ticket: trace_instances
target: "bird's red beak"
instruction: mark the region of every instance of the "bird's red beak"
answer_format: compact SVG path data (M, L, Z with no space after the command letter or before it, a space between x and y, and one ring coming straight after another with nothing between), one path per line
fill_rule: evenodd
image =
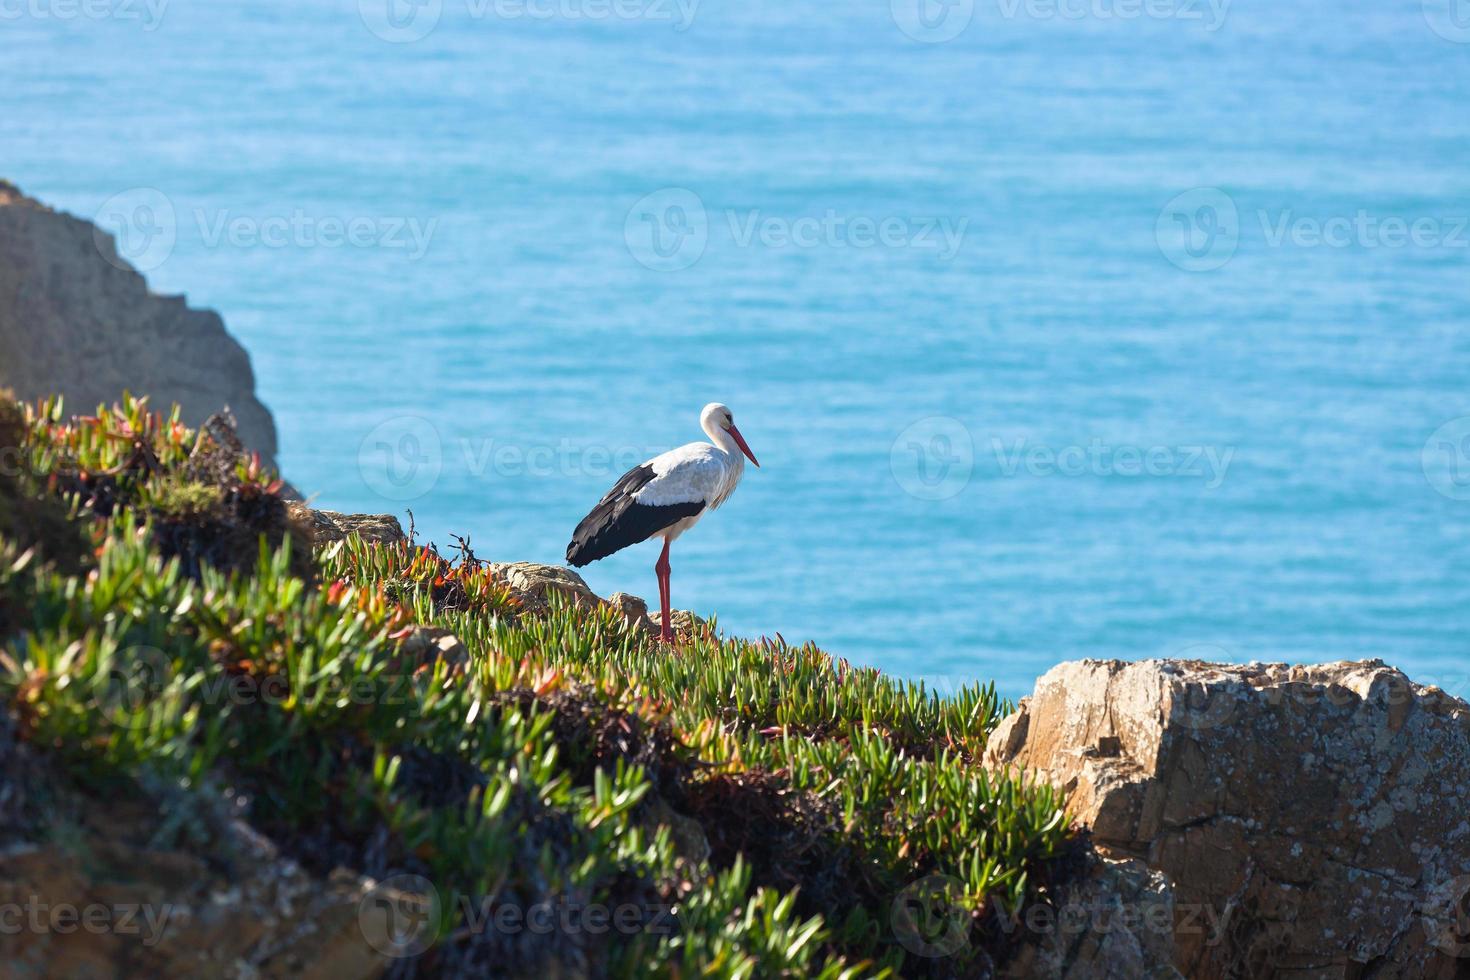
M725 430L732 436L743 453L758 469L760 465L758 461L751 451L738 429L732 424Z

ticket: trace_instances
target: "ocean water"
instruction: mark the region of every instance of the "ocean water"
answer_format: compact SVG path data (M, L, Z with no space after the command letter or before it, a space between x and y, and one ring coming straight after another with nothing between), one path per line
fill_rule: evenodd
M253 355L260 394L277 416L286 476L325 507L413 514L420 534L444 546L463 533L481 556L557 562L578 519L627 465L699 436L696 414L707 401L726 401L761 462L727 504L674 546L673 598L739 634L810 640L854 661L941 684L992 678L1013 697L1062 659L1192 655L1243 661L1382 657L1464 696L1470 689L1470 17L1461 0L1150 0L853 0L393 0L89 0L0 0L0 172L36 197L111 226L157 289L218 310ZM586 569L592 587L656 596L651 544Z

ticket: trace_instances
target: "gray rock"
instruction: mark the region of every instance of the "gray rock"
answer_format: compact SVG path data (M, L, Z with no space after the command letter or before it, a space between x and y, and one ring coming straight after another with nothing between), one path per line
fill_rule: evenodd
M99 404L116 402L125 390L150 397L153 407L162 409L177 401L185 423L195 428L226 405L234 411L241 440L271 468L276 468L277 436L271 413L255 396L253 371L246 351L227 331L216 312L188 308L184 297L153 294L142 276L117 254L113 238L90 222L54 210L22 194L15 186L0 180L0 384L28 400L60 393L73 413L88 414Z
M1022 930L1026 940L1019 954L1006 967L1003 975L1009 980L1091 980L1099 978L1129 978L1133 980L1183 980L1172 963L1174 919L1173 889L1167 877L1135 859L1114 860L1098 857L1083 879L1069 886L1055 907L1036 908L1008 927Z

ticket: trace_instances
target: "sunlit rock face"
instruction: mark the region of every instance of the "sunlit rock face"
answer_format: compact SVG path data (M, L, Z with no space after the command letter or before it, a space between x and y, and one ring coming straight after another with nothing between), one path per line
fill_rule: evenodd
M1434 687L1419 686L1379 660L1297 667L1280 664L1239 666L1173 661L1084 661L1061 664L1040 678L1032 695L991 735L987 764L1021 767L1067 791L1070 809L1104 854L1138 859L1169 877L1173 887L1175 966L1187 976L1470 977L1470 706Z

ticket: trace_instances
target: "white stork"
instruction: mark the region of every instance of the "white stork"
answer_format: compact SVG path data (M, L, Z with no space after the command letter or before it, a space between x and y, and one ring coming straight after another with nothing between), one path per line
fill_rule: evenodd
M577 526L565 554L572 566L581 567L637 543L662 536L663 550L655 566L660 591L661 641L672 642L669 545L708 511L719 507L735 489L744 471L743 455L759 468L759 464L734 423L730 408L713 402L702 410L699 423L711 442L695 442L670 450L628 471Z

